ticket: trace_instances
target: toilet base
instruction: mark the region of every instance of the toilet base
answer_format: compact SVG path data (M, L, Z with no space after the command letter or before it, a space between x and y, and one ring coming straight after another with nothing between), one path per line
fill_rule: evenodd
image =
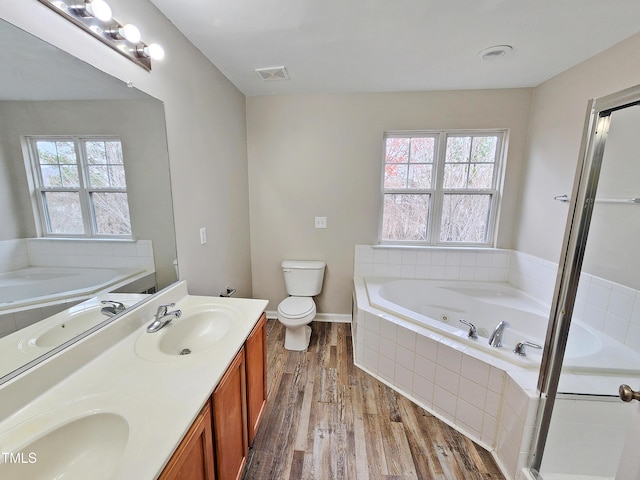
M303 325L303 326L292 328L287 327L285 333L284 349L294 351L302 351L307 350L308 346L309 346L312 329L309 325Z

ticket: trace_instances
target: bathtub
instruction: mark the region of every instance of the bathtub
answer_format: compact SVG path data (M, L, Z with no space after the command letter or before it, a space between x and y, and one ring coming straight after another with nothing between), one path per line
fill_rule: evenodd
M59 303L71 298L87 298L111 288L116 288L146 273L141 268L86 268L64 267L28 267L23 269L0 274L0 314L23 310L35 305L47 305L55 303Z
M540 367L542 350L526 347L526 356L517 355L513 351L516 344L521 341L529 341L540 345L544 344L548 322L549 308L505 282L481 282L411 279L379 278L363 278L369 307L380 310L382 318L397 317L427 328L435 334L451 339L480 351L500 358L518 366L533 369ZM565 352L564 367L566 371L609 373L640 373L640 354L574 318L572 322L570 341ZM488 338L498 323L504 319L511 325L503 332L503 347L497 348L489 346ZM478 339L468 339L468 327L461 323L460 318L474 324L478 332Z

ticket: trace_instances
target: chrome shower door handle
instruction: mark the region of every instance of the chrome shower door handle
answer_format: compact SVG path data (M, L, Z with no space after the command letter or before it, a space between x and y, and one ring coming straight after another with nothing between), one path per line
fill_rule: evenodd
M640 400L640 391L634 391L629 385L623 384L619 388L619 395L622 401L626 402L630 402L633 400Z

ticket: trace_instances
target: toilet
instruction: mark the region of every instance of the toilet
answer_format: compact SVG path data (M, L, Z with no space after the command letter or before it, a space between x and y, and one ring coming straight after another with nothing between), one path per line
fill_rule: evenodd
M311 328L308 324L313 320L316 314L316 306L312 297L319 294L322 288L325 266L325 261L307 261L285 260L281 264L284 276L286 291L289 296L278 305L277 317L281 324L285 326L285 339L284 346L286 350L303 351L307 349L310 341Z

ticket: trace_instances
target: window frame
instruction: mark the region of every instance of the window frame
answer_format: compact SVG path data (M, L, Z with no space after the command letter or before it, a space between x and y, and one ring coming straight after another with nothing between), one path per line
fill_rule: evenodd
M91 198L93 193L124 193L127 197L127 203L129 203L127 187L123 188L112 187L102 188L89 186L89 165L87 157L85 143L94 141L99 142L118 141L123 149L123 142L119 136L111 135L33 135L23 137L26 153L27 172L32 193L32 200L38 236L50 238L91 239L116 239L129 240L133 239L133 227L129 216L130 234L105 234L97 232L97 222L94 204ZM79 187L45 187L40 166L37 142L47 142L45 141L56 142L62 141L73 142L78 172ZM84 233L56 233L51 231L50 220L44 199L46 192L67 192L78 193ZM122 166L125 168L125 183L126 181L126 171L124 157Z
M410 246L459 247L495 247L498 230L498 217L501 203L509 133L509 129L441 129L433 130L389 131L383 133L378 232L378 244L383 245ZM451 137L468 137L472 136L497 136L496 153L491 188L443 188L446 153L447 139ZM388 138L413 138L415 137L435 137L433 169L430 188L385 188L386 144ZM487 224L486 242L457 242L440 240L444 198L446 194L483 195L490 195L490 203ZM407 194L430 195L425 240L393 240L383 239L384 206L386 194Z

